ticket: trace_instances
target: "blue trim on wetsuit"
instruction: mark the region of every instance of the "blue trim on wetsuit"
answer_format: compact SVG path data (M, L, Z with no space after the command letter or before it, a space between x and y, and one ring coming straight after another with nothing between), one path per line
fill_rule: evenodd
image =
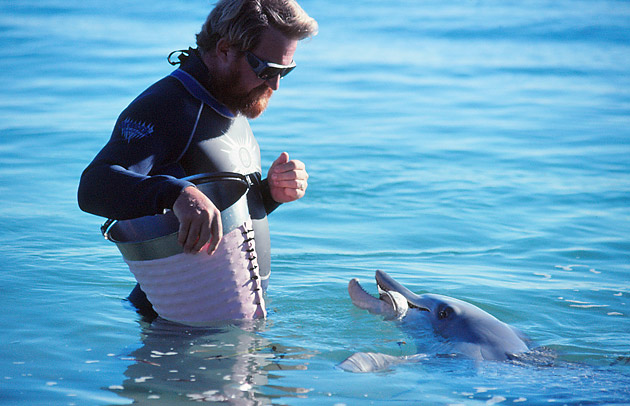
M186 72L181 69L174 70L170 76L172 76L179 80L186 89L195 97L209 106L218 113L227 118L233 118L235 117L229 109L217 101L196 79Z

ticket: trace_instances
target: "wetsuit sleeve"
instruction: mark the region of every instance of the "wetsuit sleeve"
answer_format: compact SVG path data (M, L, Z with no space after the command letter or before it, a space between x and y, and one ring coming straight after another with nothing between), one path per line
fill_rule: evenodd
M97 158L83 173L79 188L78 199L80 208L86 212L113 219L127 219L160 213L165 209L170 209L183 189L191 184L171 176L163 175L146 176L142 168L135 165L126 165L118 163L108 163ZM98 157L101 158L111 153L111 149L106 147Z
M276 202L271 195L268 179L261 180L261 193L266 213L269 214L281 205L281 203Z
M148 100L136 100L120 116L109 141L82 174L78 192L79 207L86 212L114 219L126 219L161 213L165 209L170 209L183 189L193 184L177 178L184 175L177 162L187 145L194 121L186 119L187 113L179 105L167 105L149 96Z

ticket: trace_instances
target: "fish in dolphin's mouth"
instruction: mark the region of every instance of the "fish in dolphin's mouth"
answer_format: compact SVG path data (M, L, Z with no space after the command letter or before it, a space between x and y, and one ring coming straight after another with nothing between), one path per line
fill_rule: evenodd
M394 280L387 274L383 271L377 270L375 276L377 286L381 300L384 300L384 296L391 296L393 292L403 297L407 303L407 309L416 309L422 311L430 312L430 309L412 302L410 298L416 295Z
M412 303L405 297L404 293L395 288L395 280L393 284L384 277L379 277L377 272L377 285L379 296L378 298L373 296L364 289L356 278L351 280L348 286L348 291L353 303L358 307L369 311L372 313L382 314L387 319L401 318L405 316L410 308L425 311L430 310Z

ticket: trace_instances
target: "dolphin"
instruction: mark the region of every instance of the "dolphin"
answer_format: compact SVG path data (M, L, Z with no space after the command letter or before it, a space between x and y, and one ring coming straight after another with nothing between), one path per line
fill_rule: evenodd
M348 291L354 305L358 307L383 316L387 319L395 319L400 320L409 319L419 323L428 320L436 334L442 337L454 354L463 356L476 360L508 360L519 354L530 351L525 337L517 330L476 306L461 300L437 294L415 294L395 280L385 272L378 270L375 276L380 298L373 297L362 288L357 279L352 279L348 285ZM347 359L338 366L342 369L355 372L369 372L383 369L397 363L422 359L427 356L419 354L415 356L397 357L383 354L367 353L357 353Z

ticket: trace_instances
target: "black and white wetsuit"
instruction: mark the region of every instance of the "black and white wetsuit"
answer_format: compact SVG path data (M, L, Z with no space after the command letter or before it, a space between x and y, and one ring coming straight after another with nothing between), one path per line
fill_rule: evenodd
M170 75L162 79L140 94L120 115L109 141L82 174L78 192L78 199L81 210L112 219L123 220L161 213L166 209L171 209L181 190L193 184L180 178L203 173L220 172L234 172L246 175L249 180L248 205L254 228L256 249L263 287L267 286L270 273L270 245L267 215L280 205L271 198L267 181L262 179L259 146L245 117L233 114L207 91L208 71L197 50L190 49L187 57L180 57L181 66ZM131 298L132 302L139 292L137 286ZM142 303L133 303L141 307Z

